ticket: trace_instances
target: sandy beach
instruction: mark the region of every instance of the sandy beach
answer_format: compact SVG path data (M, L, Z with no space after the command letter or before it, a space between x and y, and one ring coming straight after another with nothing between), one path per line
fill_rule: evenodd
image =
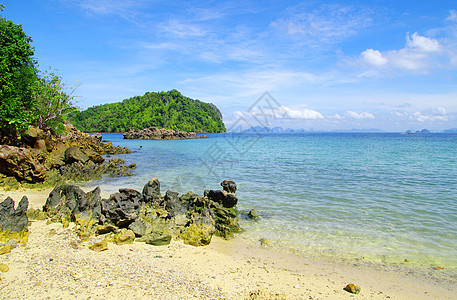
M29 227L29 240L25 247L19 246L10 253L0 256L0 264L8 265L9 271L0 274L0 298L5 299L219 299L386 299L456 299L457 289L455 282L426 274L410 272L405 268L383 268L375 264L338 262L327 259L309 258L271 251L266 247L245 245L236 238L229 241L214 237L209 246L197 247L185 245L180 241L172 241L171 245L158 247L136 242L128 245L117 245L110 243L107 251L95 252L89 249L90 245L102 238L96 237L80 245L75 244L77 237L72 230L72 224L66 229L59 222L46 225L46 221L32 221ZM23 195L27 195L30 208L41 208L45 202L50 190L28 190L24 191L0 191L1 201L10 195L17 204ZM350 282L362 287L359 295L351 294L342 289Z

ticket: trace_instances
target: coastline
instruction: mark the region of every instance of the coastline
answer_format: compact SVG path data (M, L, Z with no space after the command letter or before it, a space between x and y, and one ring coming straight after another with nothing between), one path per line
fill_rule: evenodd
M395 270L368 263L353 264L321 258L307 258L292 254L280 253L258 246L246 245L238 238L228 241L214 237L210 245L202 247L189 246L175 240L168 246L157 247L140 243L119 246L109 243L109 250L97 253L87 248L92 242L86 242L74 249L70 243L75 237L71 227L64 229L59 222L46 225L46 221L33 221L30 227L29 241L25 247L20 246L8 254L0 256L0 262L9 266L9 271L0 275L2 292L13 298L41 298L44 294L77 299L90 297L97 298L153 297L163 299L183 298L188 299L238 299L249 298L250 292L259 291L267 298L278 294L277 299L347 299L355 297L381 299L452 299L457 292L457 288L448 281L401 269ZM42 208L51 189L41 190L0 191L2 200L10 195L17 203L23 195L27 195L30 208ZM349 282L361 286L361 293L357 296L342 290Z

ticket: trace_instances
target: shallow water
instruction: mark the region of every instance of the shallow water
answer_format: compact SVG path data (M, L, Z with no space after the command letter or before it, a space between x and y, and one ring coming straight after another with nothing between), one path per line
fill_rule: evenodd
M241 237L249 243L258 243L259 238L266 238L271 242L271 247L288 251L292 249L302 255L338 257L386 263L401 264L406 258L410 265L431 268L438 266L457 272L457 135L445 134L412 135L384 134L316 133L312 134L210 134L210 139L166 141L124 140L118 134L103 134L104 139L111 140L114 145L126 146L138 152L121 156L127 164L135 162L138 166L132 177L107 178L87 184L101 186L103 193L113 193L120 187L130 187L141 191L145 183L155 176L159 178L163 192L169 189L183 193L191 190L201 194L206 189L220 189L219 183L225 179L233 179L238 185L239 208L243 212L255 207L262 216L258 221L242 220L242 227L246 230Z

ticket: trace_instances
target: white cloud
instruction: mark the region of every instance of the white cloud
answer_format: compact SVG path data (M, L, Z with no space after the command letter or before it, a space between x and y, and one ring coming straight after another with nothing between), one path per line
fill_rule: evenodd
M345 114L349 117L355 119L375 119L375 116L373 114L366 112L362 112L358 113L353 111L346 111Z
M416 32L415 33L406 35L406 44L403 49L387 51L383 53L378 50L370 49L363 51L360 55L359 62L363 65L373 68L380 69L396 69L408 71L415 73L426 73L435 66L434 60L444 56L443 45L438 40L420 35ZM364 72L364 76L371 73Z
M383 55L380 51L371 49L368 49L361 53L362 60L368 64L369 65L377 66L381 66L387 64L389 60L385 57Z
M451 10L448 17L447 18L448 21L457 22L457 11L455 10Z
M414 48L418 49L419 51L428 52L439 52L442 48L440 44L437 40L421 36L416 32L411 35L411 36L407 35L407 47Z
M415 111L411 112L405 111L392 111L391 114L395 116L400 118L423 123L423 122L444 121L449 120L446 107L439 106L420 111Z
M190 37L199 37L207 35L207 31L202 28L202 27L195 24L187 23L185 23L179 20L170 20L164 24L160 25L160 27L164 32L173 34L181 38Z
M281 109L285 111L288 117L295 119L323 119L324 117L322 114L314 110L303 108L305 109L295 109L284 106L281 106Z

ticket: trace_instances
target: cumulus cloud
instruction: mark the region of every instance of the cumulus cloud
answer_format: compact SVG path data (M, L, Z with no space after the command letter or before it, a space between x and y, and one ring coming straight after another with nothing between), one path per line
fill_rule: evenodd
M354 119L375 119L375 116L373 114L366 112L360 112L360 113L352 111L347 111L345 112L346 116L347 116Z
M457 22L457 11L455 10L451 10L449 16L448 15L447 20L453 22Z
M406 43L405 47L401 49L382 52L374 49L367 49L360 54L359 62L369 67L381 69L397 69L414 72L428 72L433 65L432 62L437 58L444 55L443 46L438 40L428 37L416 33L406 35Z
M295 109L284 106L281 106L281 109L286 112L286 116L287 116L294 119L323 119L324 117L322 114L314 110L303 108Z
M432 108L426 110L409 112L405 111L395 111L391 112L392 115L403 119L407 119L413 121L421 122L442 121L446 121L449 119L447 113L447 108L440 106Z

